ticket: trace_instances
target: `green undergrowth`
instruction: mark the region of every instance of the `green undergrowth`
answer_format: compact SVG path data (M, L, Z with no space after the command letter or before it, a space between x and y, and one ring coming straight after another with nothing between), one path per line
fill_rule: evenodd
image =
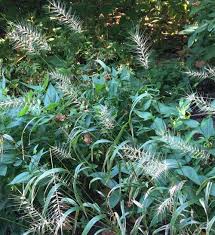
M87 44L84 28L77 16L69 14L62 4L51 1L50 15L63 27L56 30L49 29L52 37L45 37L34 25L23 22L10 24L6 40L13 42L14 48L11 53L16 53L11 62L1 60L0 110L0 234L20 235L25 234L108 234L112 235L165 234L205 234L210 235L215 233L215 186L214 179L215 173L214 162L215 150L214 143L215 139L214 116L215 111L214 100L194 92L195 84L207 78L214 80L213 68L209 68L198 74L193 71L186 72L186 65L181 60L172 60L158 61L154 52L151 53L147 38L142 35L138 27L131 36L134 45L126 38L133 47L136 57L130 58L128 63L115 64L110 60L105 60L103 51L95 48L93 43ZM70 35L66 44L66 36L60 42L59 35ZM74 38L74 47L69 48ZM99 54L91 54L97 50Z

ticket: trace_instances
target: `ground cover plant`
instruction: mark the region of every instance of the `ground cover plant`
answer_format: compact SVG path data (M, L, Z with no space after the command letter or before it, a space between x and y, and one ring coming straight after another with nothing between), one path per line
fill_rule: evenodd
M198 70L186 66L184 61L173 58L160 61L153 49L153 40L137 26L128 30L129 37L123 38L128 42L124 46L131 56L125 63L112 62L115 55L107 59L104 50L97 48L98 43L89 39L86 24L62 2L51 0L45 8L51 20L49 29L44 27L34 21L9 21L5 42L11 45L10 53L16 55L1 61L0 108L0 234L42 234L98 234L107 235L169 234L174 235L181 234L215 234L215 187L214 178L215 174L214 161L215 152L214 143L215 139L214 116L215 111L214 100L207 91L199 92L199 87L203 82L214 81L215 70L212 65L204 65Z

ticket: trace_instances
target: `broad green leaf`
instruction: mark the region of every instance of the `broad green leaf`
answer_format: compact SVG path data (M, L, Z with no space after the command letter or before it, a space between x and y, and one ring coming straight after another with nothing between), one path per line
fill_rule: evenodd
M153 118L153 115L149 112L144 112L136 111L135 109L135 113L141 118L145 120L143 121L149 120Z
M129 81L131 76L130 71L125 67L123 67L120 74L120 80L127 81Z
M193 128L197 128L199 126L199 122L195 120L189 119L191 120L185 120L184 122L188 127Z
M195 183L199 185L201 184L201 179L195 169L189 166L184 166L179 169L175 171L180 175L185 176L187 178L188 178Z
M166 105L162 103L158 103L158 112L159 112L165 116L166 117L172 116L173 115L177 115L178 113L178 112L175 106L172 106Z
M159 135L162 133L165 133L166 131L166 125L163 119L159 118L156 118L151 126L152 129L156 131L155 132Z
M22 183L28 182L31 178L33 176L28 172L24 172L20 174L15 177L9 184L10 185Z
M44 98L44 104L46 107L53 103L57 103L60 99L60 98L56 90L52 84L49 84L47 91Z
M27 104L20 110L19 115L20 117L26 115L28 113L29 109L29 105Z
M119 83L116 79L112 79L110 82L109 89L109 95L111 98L116 97L117 97L118 93Z
M206 118L208 119L203 119L202 123L201 121L200 129L201 133L205 136L203 137L209 138L210 138L210 137L215 135L215 131L214 127L213 120L212 118Z
M60 59L58 54L58 56L55 55L47 57L47 62L55 66L56 67L61 68L62 66L62 68L66 66L66 62L61 58Z
M105 90L106 86L105 84L105 80L103 78L99 79L97 78L93 78L93 85L97 93L98 93Z
M16 160L16 155L12 153L4 153L4 154L0 156L0 162L4 164L11 164L15 162Z

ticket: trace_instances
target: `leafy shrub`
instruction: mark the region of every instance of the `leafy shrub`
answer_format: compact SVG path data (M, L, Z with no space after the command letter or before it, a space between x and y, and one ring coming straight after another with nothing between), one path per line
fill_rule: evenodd
M190 35L188 42L188 47L192 48L192 58L197 59L201 58L202 59L206 61L210 61L213 62L214 60L214 14L215 16L214 10L215 2L212 0L205 0L201 1L194 1L192 5L192 9L190 13L191 17L195 18L194 19L194 23L186 28L186 29L181 32Z

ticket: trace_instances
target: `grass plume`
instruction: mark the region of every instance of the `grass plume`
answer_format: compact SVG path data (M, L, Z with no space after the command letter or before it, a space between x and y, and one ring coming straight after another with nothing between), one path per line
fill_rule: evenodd
M67 11L65 4L58 1L52 0L50 2L49 0L50 6L50 11L52 15L53 15L56 20L65 25L71 30L75 32L80 33L82 32L82 23L79 19L75 14L71 14L71 8Z

